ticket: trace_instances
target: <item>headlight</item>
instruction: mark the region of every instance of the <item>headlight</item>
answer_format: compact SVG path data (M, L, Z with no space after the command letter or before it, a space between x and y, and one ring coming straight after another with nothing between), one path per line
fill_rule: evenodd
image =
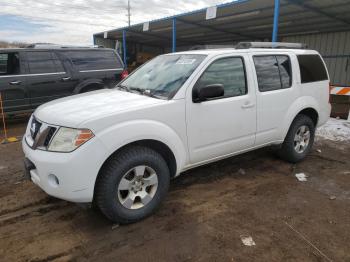
M92 138L95 135L88 129L77 129L62 127L61 126L53 138L48 148L49 151L64 152L70 152L74 150Z

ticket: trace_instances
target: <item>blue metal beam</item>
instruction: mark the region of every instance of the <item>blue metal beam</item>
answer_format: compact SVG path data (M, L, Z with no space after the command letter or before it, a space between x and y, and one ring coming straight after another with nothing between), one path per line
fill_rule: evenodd
M126 38L126 30L123 30L123 57L124 67L127 68L127 58L126 51L127 53Z
M273 29L272 38L272 42L277 42L278 36L278 26L279 14L280 4L280 0L275 0L274 14Z
M176 18L175 16L172 20L172 51L173 53L176 52Z

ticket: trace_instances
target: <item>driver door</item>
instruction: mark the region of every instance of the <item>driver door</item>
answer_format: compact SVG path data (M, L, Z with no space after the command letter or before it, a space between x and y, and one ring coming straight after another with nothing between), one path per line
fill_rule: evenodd
M226 56L212 60L198 79L191 89L187 90L186 99L187 106L186 107L187 129L190 159L191 164L195 164L244 150L254 146L256 130L256 97L254 85L252 81L250 72L245 71L248 58L244 56ZM193 89L202 87L214 84L221 84L224 88L224 95L219 97L200 102L194 102L192 98L192 93Z

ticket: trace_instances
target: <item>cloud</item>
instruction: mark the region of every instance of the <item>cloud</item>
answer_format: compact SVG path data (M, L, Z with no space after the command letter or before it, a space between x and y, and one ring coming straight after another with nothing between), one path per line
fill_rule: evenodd
M39 42L49 42L63 44L92 44L92 37L93 33L109 30L127 25L127 0L54 0L50 1L44 0L0 0L0 40L23 41L30 43ZM175 1L153 0L131 0L131 23L134 24L186 12L221 3L226 2L221 0L203 0L191 1L179 0ZM2 26L6 20L7 27Z

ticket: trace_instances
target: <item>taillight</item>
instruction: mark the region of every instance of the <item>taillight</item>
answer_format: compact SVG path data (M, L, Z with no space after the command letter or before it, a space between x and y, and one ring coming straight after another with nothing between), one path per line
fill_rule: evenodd
M128 72L125 68L125 70L123 70L121 74L121 78L122 80L126 78L128 76Z

